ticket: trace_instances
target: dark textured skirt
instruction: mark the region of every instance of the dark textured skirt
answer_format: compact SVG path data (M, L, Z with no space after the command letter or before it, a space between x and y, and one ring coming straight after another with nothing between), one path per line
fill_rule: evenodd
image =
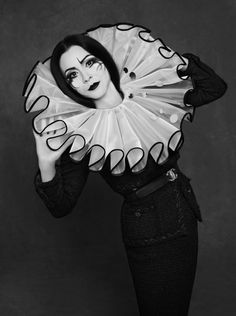
M141 316L187 316L192 292L196 269L198 248L198 221L202 221L201 213L189 180L183 173L178 170L178 178L174 181L167 184L153 193L141 199L130 202L124 201L121 212L121 227L123 240L136 294L139 311Z

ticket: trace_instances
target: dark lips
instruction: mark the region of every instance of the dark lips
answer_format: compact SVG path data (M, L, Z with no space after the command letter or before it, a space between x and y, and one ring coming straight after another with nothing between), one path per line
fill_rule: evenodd
M92 84L88 90L95 90L99 84L101 82L94 82L96 83Z

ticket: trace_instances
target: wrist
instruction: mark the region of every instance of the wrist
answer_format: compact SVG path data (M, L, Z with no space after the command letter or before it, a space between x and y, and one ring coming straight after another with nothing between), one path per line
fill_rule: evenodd
M54 177L56 173L56 169L55 162L49 162L41 161L39 162L39 166L42 182L46 182L51 181Z
M39 169L41 170L45 170L55 168L55 161L43 160L38 160Z

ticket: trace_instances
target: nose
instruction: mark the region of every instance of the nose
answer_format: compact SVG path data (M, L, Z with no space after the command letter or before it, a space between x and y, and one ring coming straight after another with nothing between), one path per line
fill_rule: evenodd
M87 83L92 77L90 73L89 74L85 68L82 73L82 79L83 83Z

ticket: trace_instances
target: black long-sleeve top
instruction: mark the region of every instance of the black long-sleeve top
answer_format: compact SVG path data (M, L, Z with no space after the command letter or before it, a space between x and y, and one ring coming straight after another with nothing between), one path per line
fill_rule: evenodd
M74 208L86 182L89 172L88 164L89 162L89 155L86 155L81 162L76 162L72 161L68 154L70 149L68 147L56 164L56 173L53 179L47 182L42 182L39 168L34 179L35 188L44 203L54 217L59 218L69 214ZM227 89L227 84L220 76L216 74L214 70L200 60L196 55L190 53L186 53L181 56L188 58L189 62L186 70L177 70L179 77L191 76L193 85L193 89L188 90L184 96L184 103L197 107L207 104L223 96ZM111 175L109 168L109 155L107 158L102 170L99 172L102 176L115 192L122 194L124 196L136 189L144 185L160 174L168 170L179 157L179 152L170 152L170 157L166 163L162 166L158 166L151 156L149 156L146 167L141 173L133 174L126 163L126 169L123 175L117 176Z

